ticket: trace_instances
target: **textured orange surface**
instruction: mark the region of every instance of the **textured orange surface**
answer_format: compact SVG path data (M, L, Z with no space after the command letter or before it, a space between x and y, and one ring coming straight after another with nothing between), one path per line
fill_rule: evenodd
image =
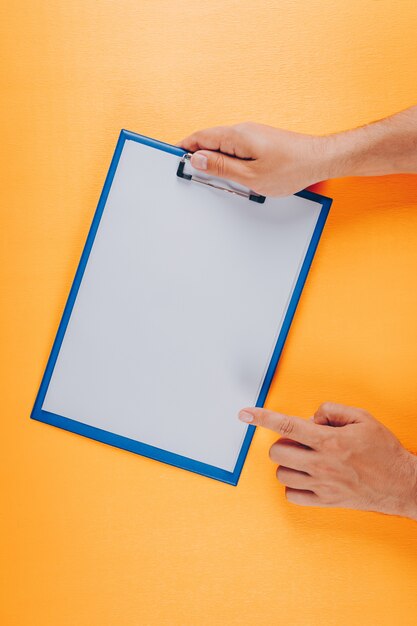
M173 142L200 127L249 119L304 132L333 132L379 118L416 103L417 11L415 0L328 1L111 0L15 0L0 7L2 66L0 252L1 435L0 440L1 545L0 620L3 626L181 626L254 625L329 626L415 624L417 607L417 525L410 520L341 510L306 509L287 504L266 453L274 434L257 431L239 485L235 488L79 437L28 419L119 131L121 127ZM322 185L320 190L334 198L332 210L291 330L268 401L270 407L308 417L321 401L330 399L366 407L393 429L407 446L417 449L417 179L409 175L381 179L341 180Z

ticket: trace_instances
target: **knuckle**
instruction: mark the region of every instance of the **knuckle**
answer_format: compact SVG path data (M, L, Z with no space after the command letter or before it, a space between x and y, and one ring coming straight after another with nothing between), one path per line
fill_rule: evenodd
M216 156L214 163L214 168L216 172L219 177L224 177L225 169L225 160L224 155L220 154Z
M344 446L343 446L338 432L330 430L321 438L321 449L327 452L338 452L342 450Z
M331 468L329 463L325 459L319 458L311 458L308 464L308 472L311 475L319 478L327 476L331 472Z
M253 126L254 124L253 122L249 121L244 121L246 122L241 122L237 124L234 126L235 130L239 132L247 130Z
M326 413L329 411L331 411L334 405L335 404L329 401L324 401L319 407L317 412L321 412Z
M293 420L289 417L285 417L280 423L278 429L279 429L279 433L283 435L288 437L289 436L293 433L294 429L294 424Z

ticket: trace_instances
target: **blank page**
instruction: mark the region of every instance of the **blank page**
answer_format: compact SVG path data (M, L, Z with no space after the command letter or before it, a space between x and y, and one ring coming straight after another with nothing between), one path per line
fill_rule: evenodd
M264 205L176 177L179 156L130 140L126 140L43 404L46 411L232 472L237 461L247 427L236 418L240 408L255 404L291 296L322 207L320 203L296 196L279 199L268 198Z

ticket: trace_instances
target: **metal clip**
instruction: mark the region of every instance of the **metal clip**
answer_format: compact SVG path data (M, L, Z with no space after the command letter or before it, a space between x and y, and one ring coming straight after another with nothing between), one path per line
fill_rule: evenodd
M266 197L256 193L230 189L210 182L184 172L185 163L190 160L192 155L189 153L183 155L178 166L177 172L177 176L181 178L195 182L217 189L221 190L243 197L247 198L252 201L259 203L265 203Z

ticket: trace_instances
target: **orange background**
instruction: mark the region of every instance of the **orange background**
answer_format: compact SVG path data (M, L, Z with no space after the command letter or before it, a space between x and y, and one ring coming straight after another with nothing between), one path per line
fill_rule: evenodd
M0 8L2 69L1 152L1 430L1 592L0 621L6 626L166 626L265 625L319 626L416 624L417 526L410 520L352 511L300 508L286 502L267 454L273 433L257 432L237 489L29 420L29 415L121 126L173 143L198 127L251 120L311 133L334 132L379 118L416 103L417 7L415 0L276 1L178 0L13 0ZM417 179L411 176L331 181L320 189L335 200L268 399L269 407L307 417L325 399L365 406L393 430L409 448L417 449Z

